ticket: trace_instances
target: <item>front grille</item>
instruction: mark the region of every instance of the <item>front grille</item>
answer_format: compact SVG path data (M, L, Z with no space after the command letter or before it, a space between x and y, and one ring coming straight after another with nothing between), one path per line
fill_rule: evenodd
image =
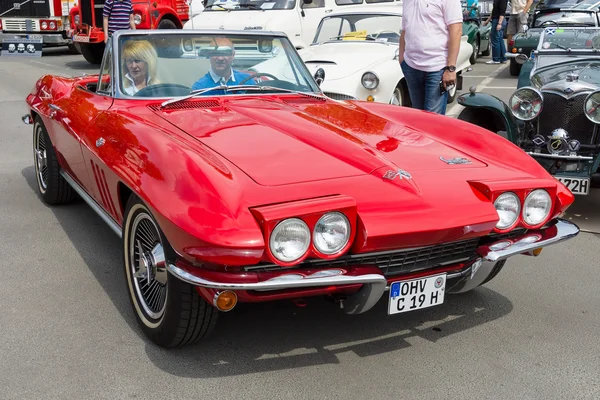
M570 138L579 140L583 144L592 144L592 136L594 125L585 115L583 106L586 97L589 93L580 94L567 99L557 94L544 92L544 101L543 108L539 119L539 133L545 136L549 135L554 129L561 128L565 129L568 133Z
M454 264L466 261L475 255L475 251L480 242L479 238L469 240L417 248L365 254L348 255L332 260L311 260L303 263L297 268L318 268L341 267L351 265L374 265L380 268L385 276L391 276L409 273L421 270L433 268L448 264ZM246 271L269 271L282 269L279 265L269 264L246 267Z
M335 100L356 100L356 98L352 96L338 93L328 92L324 92L325 95Z
M14 32L18 31L21 32L26 32L27 30L27 23L25 19L16 19L12 20L8 19L4 19L6 20L3 20L3 29L6 31ZM37 30L35 26L35 21L31 21L34 28L33 30Z

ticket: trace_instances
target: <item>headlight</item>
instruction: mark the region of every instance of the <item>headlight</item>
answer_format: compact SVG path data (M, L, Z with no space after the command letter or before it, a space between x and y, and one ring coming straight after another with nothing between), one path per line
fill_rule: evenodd
M586 117L590 120L595 123L600 123L600 91L596 91L587 96L584 105L584 110Z
M134 21L135 25L139 25L142 21L142 18L140 14L134 14Z
M310 231L305 222L297 218L291 218L282 221L276 226L271 235L269 244L272 254L279 260L285 262L291 262L300 258L305 254L309 247L311 239Z
M503 230L508 228L513 225L516 221L519 215L520 211L520 202L518 197L515 193L507 192L502 194L498 197L494 203L494 206L497 212L500 219L496 226L499 229Z
M378 87L379 81L378 76L371 72L367 72L362 75L361 81L362 85L367 89L372 90Z
M42 22L41 27L44 31L45 30L49 27L48 26L47 22Z
M349 240L350 236L350 225L346 216L338 212L332 212L324 215L320 218L315 226L313 236L313 242L317 250L322 253L329 255L337 253L345 247Z
M549 194L544 189L538 189L531 192L524 201L523 210L523 221L529 225L537 225L543 222L548 216L551 211L552 202Z
M52 28L52 30L56 29L56 23L54 22L50 22L49 26L51 30Z
M518 90L509 98L509 106L514 116L519 119L527 121L535 118L541 113L543 102L543 96L539 91L531 87L524 87Z

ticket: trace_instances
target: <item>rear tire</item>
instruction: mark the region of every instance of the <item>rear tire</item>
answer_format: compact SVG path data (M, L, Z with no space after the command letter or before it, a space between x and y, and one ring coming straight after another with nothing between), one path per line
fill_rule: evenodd
M472 65L476 63L479 54L480 44L480 38L481 37L477 36L474 44L475 44L473 51L473 52L470 58L470 62Z
M195 343L208 336L214 328L218 317L218 311L199 296L194 287L170 274L166 269L165 250L170 249L168 241L149 210L143 202L135 196L131 196L127 203L123 226L124 271L131 302L138 322L146 335L159 346L170 348Z
M105 45L103 42L98 44L79 44L78 48L85 59L91 64L98 65L102 62Z
M73 44L69 44L68 47L69 52L72 54L81 54L78 48Z
M519 64L514 60L516 59L511 58L510 63L510 68L509 66L511 76L519 76L521 69L521 64Z
M483 50L481 54L483 56L489 56L491 53L491 40L488 39L487 44L488 42L486 50Z
M78 197L76 193L60 174L60 167L57 156L46 129L41 118L37 115L34 120L33 131L33 149L34 165L38 190L43 200L47 204L52 205L67 204L72 202Z

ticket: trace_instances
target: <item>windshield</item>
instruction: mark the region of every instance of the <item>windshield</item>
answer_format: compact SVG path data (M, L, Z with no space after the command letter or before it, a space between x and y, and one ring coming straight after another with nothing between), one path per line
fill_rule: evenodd
M319 88L287 38L282 36L259 34L211 34L161 33L146 34L122 33L118 35L118 62L119 68L117 78L119 90L124 96L141 97L176 97L188 95L194 91L211 89L200 95L237 95L245 93L296 91L311 93L320 93ZM247 88L243 91L231 89L241 85ZM219 85L228 88L223 90L213 90Z
M318 27L313 44L331 41L372 41L389 42L397 45L400 37L399 31L401 26L401 15L371 14L349 14L324 18Z
M563 10L554 12L544 13L536 17L533 26L536 27L557 27L558 25L563 26L597 26L597 20L595 12L575 11L569 11Z
M283 10L294 9L296 4L296 0L207 0L204 11L227 11L250 10Z
M600 50L600 28L562 28L546 27L542 32L540 39L538 50L539 54L548 53L581 51L588 52L595 52Z
M593 9L598 8L600 4L600 0L585 0L580 3L570 7L572 9L589 10Z

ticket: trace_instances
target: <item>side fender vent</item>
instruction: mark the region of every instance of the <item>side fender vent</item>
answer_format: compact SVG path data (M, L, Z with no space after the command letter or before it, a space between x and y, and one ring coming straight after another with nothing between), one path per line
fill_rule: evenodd
M281 99L286 103L289 104L299 104L314 103L327 101L327 99L322 97L318 97L317 96L313 97L297 97Z
M220 106L219 102L212 100L206 101L184 101L170 104L162 108L160 103L147 106L152 110L154 111L177 110L189 109L206 108L216 108Z

